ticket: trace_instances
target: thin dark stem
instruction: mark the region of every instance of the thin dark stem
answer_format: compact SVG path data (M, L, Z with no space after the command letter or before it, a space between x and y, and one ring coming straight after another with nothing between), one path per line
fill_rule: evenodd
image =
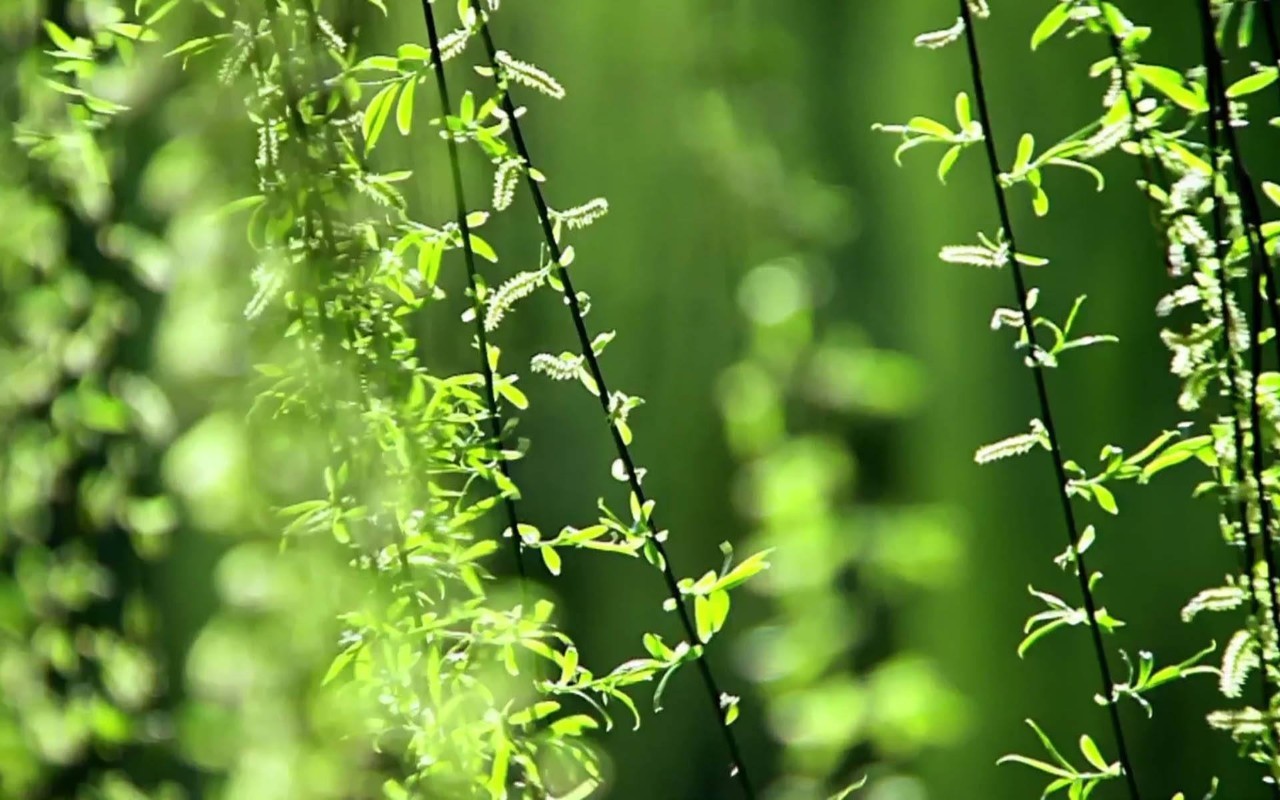
M457 220L461 237L469 288L475 320L476 340L479 348L492 441L497 454L498 467L504 477L510 481L509 465L504 455L506 445L494 374L490 363L488 339L479 289L475 255L472 243L458 143L445 126ZM438 30L430 0L423 0L422 4L438 91L445 117L453 113L444 65L440 50ZM519 519L514 500L504 492L503 503L514 558L523 592L527 581L527 572L523 556L519 526Z
M563 253L556 236L549 206L535 177L535 167L517 117L516 108L498 60L498 52L489 28L489 21L477 0L470 0L471 9L476 15L479 32L518 154L524 164L527 181L547 247L556 270L588 370L598 389L598 397L618 456L623 466L630 489L643 507L647 501L632 454L613 418L608 385L592 345L592 338L585 322L582 309L569 273L561 264ZM708 699L729 752L732 765L731 773L737 780L745 797L754 800L756 793L735 735L725 720L721 702L722 695L704 652L695 659ZM699 639L663 543L655 536L650 536L649 541L658 553L661 571L670 597L674 602L682 625L691 645L695 646ZM652 515L647 523L650 531L662 530Z
M1257 492L1261 549L1267 568L1267 585L1273 635L1280 635L1280 607L1277 603L1276 562L1271 533L1271 507L1264 481L1264 446L1259 397L1259 382L1263 367L1261 338L1264 312L1263 281L1274 287L1274 277L1260 232L1261 212L1230 118L1222 55L1217 44L1212 12L1206 0L1198 0L1197 7L1199 12L1210 105L1209 138L1213 169L1215 242L1224 307L1226 303L1228 253L1223 215L1217 190L1217 167L1220 151L1219 126L1226 141L1227 153L1236 173L1237 190L1242 202L1246 240L1250 253L1249 279L1251 300L1251 318L1248 324L1250 359L1249 417L1252 434L1252 478ZM1262 681L1266 692L1266 715L1271 715L1273 694L1269 687L1265 637L1260 635L1259 646L1263 663ZM1258 554L1249 543L1247 578L1255 606L1257 601L1253 586ZM1237 435L1237 464L1243 464L1243 437ZM1271 301L1271 319L1274 327L1280 317L1274 296ZM1233 347L1228 329L1228 360L1233 361ZM1280 784L1272 782L1272 795L1280 798ZM1274 741L1274 728L1268 724L1268 739ZM1243 534L1249 542L1247 521Z
M1005 193L999 181L1000 163L995 143L972 12L966 0L959 0L979 119L982 125L993 191L1000 218L1010 249L1009 266L1031 354L1031 367L1043 422L1049 442L1069 548L1076 556L1077 575L1103 686L1102 697L1113 698L1114 685L1100 626L1097 620L1097 609L1089 583L1090 574L1083 553L1076 551L1078 531L1073 508L1067 491L1068 479L1058 436L1052 416L1050 401L1042 366L1036 358L1038 349L1032 315L1027 303L1027 289L1016 255L1018 251ZM1127 747L1117 705L1112 698L1107 705L1120 762L1131 800L1140 800L1139 788Z
M475 318L476 344L479 349L492 442L495 451L498 468L508 483L512 482L506 455L506 444L494 373L490 362L489 345L479 287L479 280L471 234L458 142L446 123L445 129L455 206L455 214L461 238L473 313ZM446 119L453 111L444 63L440 47L438 29L430 0L423 0L422 5L442 113ZM512 545L512 554L519 578L522 609L529 610L528 576L524 559L519 519L514 499L504 491L502 501ZM540 659L533 659L534 682L541 680L543 669ZM527 733L533 724L527 722L524 727Z

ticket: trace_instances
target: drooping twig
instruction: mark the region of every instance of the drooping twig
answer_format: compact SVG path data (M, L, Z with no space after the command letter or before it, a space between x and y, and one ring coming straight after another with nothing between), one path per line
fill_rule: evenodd
M592 338L585 322L582 307L568 271L562 264L563 253L556 236L550 210L537 178L535 166L517 116L516 110L489 26L489 21L478 0L469 0L471 10L476 16L479 33L518 155L524 163L528 188L533 200L544 238L568 307L586 366L597 387L600 404L630 489L643 507L647 502L634 459L621 431L613 419L608 385L592 345ZM730 756L732 767L731 771L746 798L754 800L756 793L735 735L727 723L722 709L721 692L704 653L696 659L697 667ZM660 568L670 597L674 602L683 629L691 644L699 640L694 622L685 603L664 545L656 536L649 539L659 556ZM661 529L651 515L648 525L651 531Z
M475 321L476 338L480 356L492 442L497 455L498 470L510 481L509 466L503 453L506 449L503 422L498 400L494 372L490 362L488 335L486 330L468 213L458 143L445 126L457 222L459 229ZM442 103L443 114L447 117L453 111L440 45L438 30L430 0L423 0L422 5L438 92ZM504 493L502 500L509 533L512 540L513 555L523 591L527 578L519 527L519 518L514 499Z
M1031 367L1042 420L1049 443L1070 552L1075 554L1078 579L1103 686L1103 697L1111 698L1114 684L1097 615L1096 604L1089 583L1089 574L1083 554L1077 551L1078 531L1073 508L1067 490L1068 480L1042 366L1036 358L1038 350L1031 311L1028 305L1026 283L1016 256L1018 252L1006 196L999 179L1000 163L995 144L980 57L974 26L974 16L967 0L959 0L978 116L983 127L985 147L995 200L1010 253L1008 262L1031 355ZM1117 704L1110 700L1107 705L1122 771L1125 777L1131 800L1140 800L1139 788L1129 755Z
M1265 467L1263 434L1259 396L1259 381L1263 370L1262 335L1264 310L1263 283L1275 287L1274 276L1261 234L1261 210L1231 122L1222 56L1217 44L1212 12L1206 0L1197 0L1210 106L1208 133L1212 173L1215 249L1219 267L1219 281L1223 307L1229 310L1227 264L1229 253L1227 245L1224 214L1217 189L1219 160L1225 138L1226 155L1233 165L1244 218L1245 237L1250 259L1249 277L1251 309L1247 326L1250 356L1249 417L1253 436L1251 474L1257 493L1262 559L1266 564L1269 607L1273 635L1280 635L1280 592L1277 588L1276 561L1271 531L1271 506L1264 482ZM1251 596L1251 607L1256 618L1259 604L1254 586L1258 555L1253 547L1246 501L1240 500L1245 550L1246 576ZM1258 642L1263 665L1262 678L1267 716L1271 714L1274 692L1270 686L1265 643L1264 638ZM1244 444L1237 417L1235 443L1238 464L1243 466ZM1229 326L1226 332L1229 376L1234 374L1234 350ZM1272 290L1271 316L1273 327L1280 317ZM1273 796L1280 797L1280 784L1271 783ZM1234 405L1235 377L1229 377ZM1268 739L1274 741L1273 727L1268 725ZM1224 316L1224 325L1229 325L1230 316Z

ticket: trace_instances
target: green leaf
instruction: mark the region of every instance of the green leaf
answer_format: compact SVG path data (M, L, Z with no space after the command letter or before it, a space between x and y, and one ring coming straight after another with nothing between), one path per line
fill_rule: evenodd
M1075 778L1075 774L1056 766L1039 760L1016 754L1007 754L996 761L999 766L1008 763L1018 763L1060 778L1071 780Z
M1200 173L1206 176L1213 174L1213 169L1209 163L1192 152L1178 141L1166 140L1163 144L1171 154L1189 169Z
M1024 133L1019 140L1015 161L1011 171L1015 175L1023 173L1029 167L1034 151L1034 138L1032 134L1028 133Z
M940 181L945 184L947 175L955 164L959 157L963 148L961 145L955 145L948 149L940 161L938 167L937 174Z
M367 107L362 122L362 133L365 139L365 151L366 155L372 151L384 127L392 109L392 105L401 85L397 83L389 85L376 94Z
M497 254L489 244L483 239L473 233L470 235L470 243L472 251L477 255L493 263L497 263L499 260Z
M1082 753L1089 763L1102 772L1111 772L1111 765L1103 758L1095 742L1086 734L1082 734L1080 738L1079 746Z
M108 25L107 29L127 39L135 41L154 42L159 40L159 35L154 31L142 25L134 23L116 22Z
M359 644L338 654L334 659L322 680L321 685L327 685L339 676L343 671L355 658L359 650Z
M1140 482L1145 483L1161 471L1196 456L1198 451L1207 447L1212 448L1213 437L1209 435L1203 435L1175 442L1154 458L1143 468L1139 478Z
M740 563L727 574L722 577L711 587L710 591L731 589L739 585L755 575L769 568L768 556L774 550L771 548L752 555Z
M974 121L972 117L970 98L966 92L960 92L956 95L955 102L955 113L961 131L967 131Z
M1118 514L1118 507L1113 493L1105 486L1101 484L1093 484L1092 488L1094 499L1103 510L1113 515Z
M1064 768L1074 771L1069 761L1059 752L1046 732L1032 719L1027 719L1026 722L1036 735L1047 752Z
M1280 184L1268 181L1262 181L1262 189L1265 194L1275 205L1280 206Z
M715 633L721 630L727 618L731 603L729 593L723 589L714 591L707 595L708 611L712 632Z
M55 23L47 19L42 20L45 29L53 43L61 50L68 53L76 53L76 47L75 40L60 27Z
M585 731L599 728L599 722L594 718L585 714L579 714L555 720L549 727L550 732L556 736L580 736Z
M1048 212L1049 208L1049 197L1040 186L1033 186L1033 209L1036 216L1041 217L1045 216Z
M514 384L512 380L505 380L497 385L497 390L500 395L518 409L525 410L529 407L529 402L527 396L518 388Z
M1092 165L1085 162L1070 158L1060 157L1052 159L1048 162L1056 166L1066 167L1086 172L1094 178L1096 185L1097 191L1102 191L1105 187L1105 177L1102 172Z
M1016 652L1019 658L1023 658L1026 651L1039 640L1053 631L1067 624L1067 620L1060 617L1054 620L1034 629L1024 637L1018 646Z
M653 706L656 713L662 711L661 699L670 680L682 665L684 661L678 660L668 666L659 680L656 687L653 698Z
M486 785L492 798L499 798L507 796L507 779L512 751L512 744L501 727L496 727L493 732L492 737L495 741L493 745L493 754L489 780Z
M1232 84L1226 91L1226 97L1233 99L1255 93L1269 86L1276 81L1280 68L1271 66L1263 69Z
M554 548L549 546L544 546L539 548L544 563L549 571L555 576L559 576L561 572L561 558Z
M1076 553L1081 553L1086 552L1089 548L1096 540L1096 531L1094 525L1088 525L1081 533L1078 541L1075 547Z
M420 60L428 62L432 61L431 51L427 48L415 43L406 43L399 46L397 50L397 54L398 58L408 60Z
M1050 10L1037 26L1032 35L1030 46L1033 51L1050 38L1068 21L1073 7L1071 3L1058 3Z
M1204 113L1210 109L1202 89L1197 85L1194 90L1187 85L1182 74L1170 68L1145 64L1135 64L1132 69L1142 80L1184 109L1194 113Z
M511 715L507 721L511 726L522 726L549 716L560 709L561 705L558 701L540 701L524 709Z
M725 709L724 718L724 724L727 726L732 725L740 715L740 706L738 702L734 701Z
M376 70L392 72L399 72L399 66L397 58L391 56L381 55L375 55L364 59L353 67L354 70Z
M713 634L710 617L707 598L701 594L695 597L694 609L695 611L695 620L698 638L704 643L708 643Z
M919 116L912 118L907 124L908 128L915 132L926 135L934 136L945 139L950 139L954 134L947 126L937 121L927 117Z
M408 135L411 129L416 81L411 78L405 82L396 107L396 119L397 127L402 135Z
M576 647L569 646L564 654L561 669L560 683L569 683L576 675L579 662L579 653Z
M642 636L642 641L647 652L656 659L667 661L673 653L667 648L658 635L647 632Z
M240 211L258 207L265 202L265 195L258 194L249 196L232 201L222 206L214 212L214 216L220 219L234 214Z
M442 259L443 252L438 242L422 242L419 247L419 255L417 268L423 279L428 286L435 286L437 282Z
M499 548L498 542L491 539L486 539L474 543L456 557L457 562L462 563L471 562L485 557L497 551Z

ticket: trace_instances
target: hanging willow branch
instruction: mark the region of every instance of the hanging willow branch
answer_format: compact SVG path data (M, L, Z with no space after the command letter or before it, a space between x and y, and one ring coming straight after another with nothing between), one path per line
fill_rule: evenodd
M974 15L968 1L958 0L975 94L977 118L981 124L993 191L1003 231L1011 256L1008 261L1024 331L1032 354L1039 352L1024 276L1016 255L1018 250L1007 202L999 177L1001 170L992 127L981 63L974 27ZM1054 422L1042 363L1034 357L1030 363L1046 438L1053 462L1058 492L1068 539L1068 548L1074 552L1078 567L1076 571L1095 651L1105 698L1111 695L1114 683L1097 617L1098 611L1090 584L1090 573L1085 563L1084 554L1075 548L1079 535L1074 512L1067 490L1068 478L1059 439ZM1140 793L1130 758L1116 702L1111 701L1107 705L1120 762L1131 800L1140 800Z
M519 158L524 162L527 186L533 200L547 249L571 316L586 368L597 389L597 393L627 484L641 507L647 507L649 502L641 484L640 473L611 406L611 394L593 345L593 339L586 325L582 305L565 264L565 254L559 243L551 211L541 189L535 166L521 128L509 85L509 77L523 82L533 79L495 46L487 16L476 0L470 0L470 7L477 20L478 29ZM756 793L740 748L723 711L723 695L703 652L695 659L707 696L729 752L732 766L731 771L746 798L754 800ZM659 537L650 535L648 539L657 555L657 562L685 633L691 643L699 641L698 631L687 607L664 545ZM662 529L650 515L646 521L650 531ZM550 93L555 97L558 84L554 84Z
M508 463L504 454L507 449L503 428L503 418L500 411L480 290L457 140L452 136L446 136L455 204L455 214L460 233L469 289L475 321L475 334L480 356L492 440L501 474L510 482L511 477ZM444 115L451 115L453 111L441 50L440 39L430 0L423 0L422 7L427 28L434 72ZM524 593L527 575L522 549L519 518L514 499L504 491L502 498L507 527L512 543L513 556Z

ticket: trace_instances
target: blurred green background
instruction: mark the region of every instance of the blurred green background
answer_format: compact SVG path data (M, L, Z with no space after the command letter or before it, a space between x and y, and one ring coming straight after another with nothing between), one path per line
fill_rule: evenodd
M547 69L569 90L560 104L526 94L528 135L554 204L564 208L603 194L613 207L607 219L575 239L577 287L591 293L593 327L619 331L605 364L613 384L648 401L632 417L637 457L650 470L646 485L659 502L677 571L696 574L719 563L718 542L747 537L734 461L726 445L717 396L722 374L744 354L751 333L740 306L740 281L760 264L801 264L815 286L814 318L820 330L854 329L865 343L916 358L923 387L866 384L909 408L902 420L871 414L817 415L806 422L843 440L857 458L855 501L878 505L939 507L958 543L955 554L913 553L927 590L855 612L866 619L854 662L869 666L904 650L921 654L961 699L962 711L946 693L906 738L897 769L920 777L878 783L871 800L1030 797L1044 785L1029 769L994 766L1006 751L1038 753L1023 719L1032 716L1063 744L1088 731L1112 753L1103 711L1090 700L1099 682L1085 631L1059 633L1017 659L1023 619L1038 610L1026 584L1074 598L1073 581L1051 563L1065 543L1047 456L978 468L971 455L981 445L1021 431L1036 412L1030 377L1004 335L988 329L992 308L1013 300L1008 274L942 264L937 249L995 232L995 213L980 153L968 151L943 187L933 174L939 152L915 150L894 166L895 139L871 129L921 113L948 121L956 91L971 89L961 49L915 49L914 35L952 24L955 4L762 0L651 0L641 3L506 0L495 27L500 46ZM1133 183L1136 165L1115 155L1102 161L1110 183L1099 195L1085 175L1050 175L1051 214L1037 220L1020 194L1013 205L1021 245L1053 263L1033 273L1042 310L1059 317L1084 293L1083 331L1117 334L1121 345L1087 349L1049 377L1057 420L1069 455L1089 467L1108 441L1132 452L1181 418L1154 307L1172 285ZM1101 535L1091 565L1104 573L1102 604L1129 623L1113 641L1132 652L1152 650L1160 663L1178 661L1230 632L1211 621L1181 624L1181 604L1234 568L1207 504L1190 500L1191 477L1178 473L1140 491L1124 486L1119 519L1084 510ZM1058 40L1031 56L1029 34L1050 3L998 2L980 29L999 144L1006 155L1023 130L1051 143L1097 116L1103 84L1086 76L1087 64L1106 55L1099 39ZM533 450L515 470L530 520L549 529L593 519L597 494L610 490L611 446L592 399L579 389L525 376L534 409L520 425ZM1159 691L1152 721L1136 706L1124 709L1140 779L1148 797L1199 796L1213 775L1224 776L1232 798L1263 797L1263 788L1233 758L1234 746L1201 722L1219 700L1211 679L1202 678ZM723 744L708 729L694 674L688 672L641 731L619 730L606 736L621 799L735 797L720 771ZM659 579L641 564L596 566L570 558L552 589L564 602L565 622L591 660L606 665L634 656L665 595ZM741 647L711 649L729 691L744 695L739 731L758 773L767 775L776 753ZM1135 20L1157 26L1148 57L1179 68L1196 63L1192 3L1133 0L1124 6ZM570 349L575 340L564 308L547 302L523 310L502 335L511 354ZM374 12L360 12L369 45L388 50L421 27L417 3L402 3L385 22ZM534 265L537 230L528 205L516 206L525 229L492 234L509 271ZM166 582L180 606L191 585L206 584L206 552L181 544ZM440 152L395 143L382 158L439 177ZM452 207L445 183L437 180L418 192L423 218L444 218ZM730 645L763 618L763 604L741 603L730 620ZM1277 153L1250 140L1255 173L1276 175ZM428 338L442 358L467 356L464 342ZM885 754L863 747L847 761L851 771ZM453 320L432 333L457 334Z

